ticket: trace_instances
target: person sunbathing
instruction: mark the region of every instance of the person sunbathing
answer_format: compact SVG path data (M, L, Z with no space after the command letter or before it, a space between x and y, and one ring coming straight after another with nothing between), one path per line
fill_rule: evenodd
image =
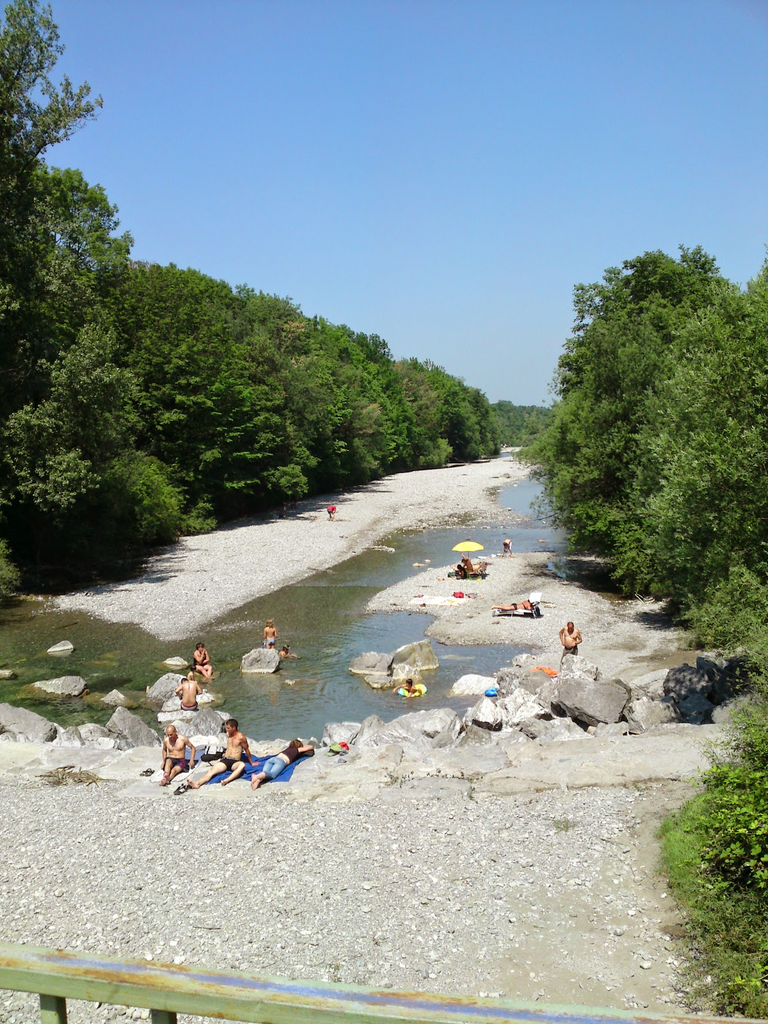
M513 612L517 610L532 611L532 605L530 600L525 600L518 603L514 603L505 606L499 605L492 606L490 610L511 611Z
M248 758L251 765L255 766L256 762L250 752L247 739L244 734L240 732L237 720L230 718L224 723L227 736L227 745L225 753L217 760L211 763L209 770L199 781L189 781L189 788L198 789L216 775L226 772L232 772L230 778L221 781L221 785L226 785L241 776L245 769L244 755Z
M310 744L303 744L301 740L296 737L284 750L268 759L260 772L251 778L251 789L256 790L265 781L275 779L289 766L302 757L314 756L314 747Z

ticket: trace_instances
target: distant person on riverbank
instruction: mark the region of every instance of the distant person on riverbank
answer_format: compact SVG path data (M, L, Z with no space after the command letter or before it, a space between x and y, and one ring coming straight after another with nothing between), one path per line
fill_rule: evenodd
M263 634L263 648L273 650L275 647L278 634L273 619L267 619Z
M252 777L251 782L251 789L256 790L265 781L275 779L290 765L301 758L314 756L314 747L310 744L302 744L302 740L295 738L284 750L268 759L263 766L262 771Z
M278 653L281 660L288 659L299 659L299 656L295 654L290 652L290 648L287 644L280 648Z
M179 774L188 770L189 765L194 763L195 755L195 747L187 737L179 736L174 725L168 725L162 748L162 761L163 775L159 785L166 786ZM189 763L186 758L186 746L190 747L191 753Z
M334 521L337 510L336 505L329 505L327 508L328 515L330 521Z
M213 668L208 651L203 643L199 641L193 654L193 668L207 679L211 679L213 674Z
M245 770L245 763L244 756L247 756L249 763L254 767L256 762L250 752L247 739L244 734L240 732L237 720L230 718L225 723L225 729L227 736L227 746L225 752L220 759L211 763L208 772L199 781L190 781L189 786L193 789L198 789L216 775L226 772L231 772L230 778L221 781L221 785L225 785L239 778Z
M560 661L560 669L562 669L563 660L566 655L574 656L578 654L578 646L582 641L582 637L579 630L575 628L574 623L570 620L560 631L559 636L563 648Z
M196 678L193 670L191 670L175 690L175 695L181 698L181 709L185 711L198 711L200 707L196 698L204 693Z
M511 539L504 539L503 544L502 557L514 557L511 548Z

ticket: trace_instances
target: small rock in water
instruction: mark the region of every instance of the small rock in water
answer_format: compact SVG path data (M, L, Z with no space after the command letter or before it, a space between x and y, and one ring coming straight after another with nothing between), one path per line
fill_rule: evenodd
M47 654L66 654L70 653L74 650L74 646L70 641L66 640L54 645L47 650Z

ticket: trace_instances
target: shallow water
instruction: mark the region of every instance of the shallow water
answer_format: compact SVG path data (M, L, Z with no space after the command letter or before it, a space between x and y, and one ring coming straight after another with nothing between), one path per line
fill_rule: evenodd
M452 545L470 537L485 546L485 554L500 553L504 537L511 537L514 551L563 550L563 535L537 522L511 523L400 533L383 543L396 551L369 550L329 570L256 600L222 617L210 626L203 637L193 636L183 643L160 641L134 626L109 624L84 613L58 611L49 600L18 600L0 608L0 664L17 672L18 680L0 682L0 701L23 705L65 725L107 720L112 712L98 703L100 697L115 687L139 702L148 686L166 670L161 662L172 654L190 658L196 641L204 638L217 671L211 689L223 696L223 707L236 717L247 733L256 738L320 735L326 721L360 720L373 712L386 720L408 711L453 703L445 695L454 681L465 672L490 674L526 648L507 645L456 647L434 644L441 667L424 678L429 692L416 702L406 702L387 691L375 691L347 670L352 659L365 650L389 651L422 637L431 618L416 612L364 614L365 605L376 592L422 570L427 560L438 569L454 559ZM301 660L286 662L274 676L240 676L239 667L242 654L260 644L265 618L275 618L281 643L288 642ZM91 695L83 699L42 697L30 687L31 682L67 674L82 675L88 682ZM500 490L500 504L518 514L528 514L531 501L539 495L539 484L525 480ZM47 655L47 648L63 639L71 640L76 650L67 657ZM156 719L149 709L137 707L137 712L156 728ZM466 699L457 699L454 706L466 708Z

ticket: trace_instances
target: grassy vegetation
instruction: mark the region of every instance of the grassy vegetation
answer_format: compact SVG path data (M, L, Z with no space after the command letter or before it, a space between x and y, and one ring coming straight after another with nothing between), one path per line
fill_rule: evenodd
M768 1018L768 933L765 892L746 885L736 886L722 884L722 876L708 861L711 854L713 821L718 818L717 796L708 791L686 804L662 826L662 852L664 868L669 878L669 888L688 912L689 940L696 954L691 960L688 979L694 1000L714 1013L738 1013L757 1018Z

